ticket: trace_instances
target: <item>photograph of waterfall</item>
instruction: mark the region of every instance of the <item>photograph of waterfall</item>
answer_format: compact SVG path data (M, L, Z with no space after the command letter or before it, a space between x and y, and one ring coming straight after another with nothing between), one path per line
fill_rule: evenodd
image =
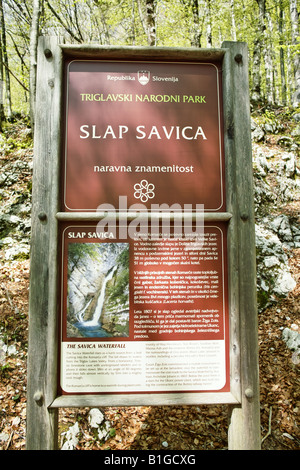
M129 243L122 243L104 242L102 243L68 243L68 274L67 285L68 289L67 302L67 337L90 338L129 337Z

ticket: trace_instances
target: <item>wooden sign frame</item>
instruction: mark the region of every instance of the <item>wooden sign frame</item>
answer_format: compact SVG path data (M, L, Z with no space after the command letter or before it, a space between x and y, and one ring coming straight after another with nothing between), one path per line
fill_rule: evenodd
M27 437L27 449L57 449L58 419L58 408L63 407L125 406L200 404L228 404L230 412L229 449L260 449L260 435L257 324L256 291L256 269L251 142L248 77L248 50L245 43L224 42L222 49L177 49L173 48L103 47L91 45L65 45L59 37L43 37L39 40L33 190L29 323ZM97 222L102 216L98 213L74 213L62 212L60 207L63 115L63 65L66 58L82 59L97 58L102 60L181 61L201 61L216 60L222 63L224 138L226 195L226 212L212 212L204 214L204 222L226 222L228 229L227 237L230 358L230 393L197 393L97 395L58 395L58 370L59 348L58 332L59 306L59 281L60 271L58 238L59 224L63 222Z

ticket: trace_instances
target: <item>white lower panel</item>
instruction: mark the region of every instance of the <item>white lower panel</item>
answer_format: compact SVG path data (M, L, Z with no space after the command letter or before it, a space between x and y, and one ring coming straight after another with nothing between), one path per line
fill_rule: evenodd
M167 392L220 390L225 386L226 374L225 340L202 341L195 341L105 342L63 342L61 352L61 386L64 392L71 393L90 393Z

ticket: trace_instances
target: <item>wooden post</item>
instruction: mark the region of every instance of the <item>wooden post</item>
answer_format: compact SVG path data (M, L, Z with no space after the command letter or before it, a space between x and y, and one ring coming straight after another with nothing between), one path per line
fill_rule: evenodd
M224 133L227 174L227 210L233 213L229 230L235 233L236 246L229 248L229 256L231 256L231 275L238 285L238 295L231 301L235 304L231 306L238 311L236 321L238 326L239 336L240 373L241 405L230 407L230 420L228 440L230 449L239 450L256 450L260 449L259 375L258 370L258 342L257 338L258 328L256 292L256 259L253 190L251 137L248 74L248 49L246 43L226 42L222 46L227 49L224 60L223 78L224 112L225 129ZM235 274L232 268L235 264L237 270Z
M47 38L41 37L39 43L38 50L37 99L34 152L33 195L32 218L30 294L29 305L29 339L28 362L27 419L27 450L51 450L57 448L57 410L48 408L55 397L57 381L57 320L58 316L57 293L57 224L55 215L58 209L59 167L61 104L61 49L57 46L59 38Z

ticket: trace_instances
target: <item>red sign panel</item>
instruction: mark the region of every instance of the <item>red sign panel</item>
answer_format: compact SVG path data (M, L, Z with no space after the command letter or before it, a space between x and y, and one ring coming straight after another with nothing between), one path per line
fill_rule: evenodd
M206 211L224 211L225 206L223 176L222 115L220 95L220 66L210 63L105 62L101 61L75 60L66 65L66 113L63 211L96 211L99 205L107 203L118 209L120 196L126 196L128 208L137 203L144 204L148 209L153 204L188 204L192 205L203 204Z

